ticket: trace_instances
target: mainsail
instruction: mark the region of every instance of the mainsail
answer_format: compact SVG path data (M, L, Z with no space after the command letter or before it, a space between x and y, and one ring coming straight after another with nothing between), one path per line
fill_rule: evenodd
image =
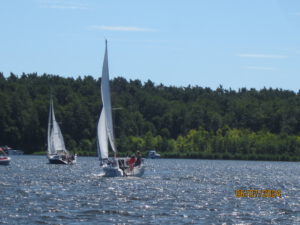
M47 142L48 154L55 154L55 151L52 150L54 150L52 146L51 145L52 141L51 143L51 131L52 127L51 129L52 123L52 100L50 101L49 112L48 125L48 129Z
M63 137L59 126L56 120L54 112L53 102L51 99L50 106L49 118L48 129L48 154L56 154L59 150L63 151L67 151L66 150Z
M97 133L97 145L99 158L102 159L108 158L108 140L113 151L116 153L117 151L115 144L114 134L113 129L112 115L111 98L110 93L109 76L108 59L107 44L107 40L106 43L105 52L102 71L101 86L101 94L103 106L99 120L98 124Z
M99 159L107 159L108 157L108 138L106 130L106 122L104 110L102 109L98 124L97 131L97 150Z

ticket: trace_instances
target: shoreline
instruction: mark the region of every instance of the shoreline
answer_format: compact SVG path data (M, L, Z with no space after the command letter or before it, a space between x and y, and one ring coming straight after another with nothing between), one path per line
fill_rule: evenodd
M294 157L287 155L231 155L224 153L226 154L210 154L192 153L184 155L179 155L175 153L161 153L162 157L159 159L190 159L211 160L223 160L244 161L264 161L285 162L300 162L300 157L298 156L294 156ZM97 155L95 154L90 154L89 152L85 152L85 154L80 154L76 153L78 157L97 157ZM44 156L48 155L45 153L35 152L37 153L27 154L23 154L25 155ZM124 154L120 154L117 156L121 157L125 157L128 155ZM148 157L144 157L142 158L146 158Z

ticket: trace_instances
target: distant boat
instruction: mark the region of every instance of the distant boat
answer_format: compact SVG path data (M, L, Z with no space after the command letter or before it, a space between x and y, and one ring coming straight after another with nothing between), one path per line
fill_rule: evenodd
M11 160L11 158L3 151L5 150L0 149L0 165L9 165Z
M162 157L159 155L161 154L159 154L154 150L150 150L148 153L148 158L155 159Z
M106 40L105 52L102 71L101 86L101 94L103 106L98 123L97 130L97 151L100 162L100 165L104 172L104 176L110 177L125 176L142 176L144 172L144 168L142 160L140 164L136 166L128 166L128 160L124 158L117 158L117 150L115 142L113 127L112 114L111 98L110 93L109 76L108 59L107 44ZM108 155L109 143L111 148L114 153L113 159L109 159Z
M76 160L77 156L71 154L66 150L63 137L59 126L57 122L55 117L53 104L53 100L51 98L50 103L49 115L48 126L48 135L47 139L48 143L48 148L47 150L48 152L47 156L50 164L72 164L76 163Z
M17 150L13 149L10 147L9 148L6 144L6 146L2 146L1 145L0 150L2 149L6 154L11 155L22 155L25 153L21 150Z
M8 151L9 156L10 155L23 155L24 153L22 150L10 149Z

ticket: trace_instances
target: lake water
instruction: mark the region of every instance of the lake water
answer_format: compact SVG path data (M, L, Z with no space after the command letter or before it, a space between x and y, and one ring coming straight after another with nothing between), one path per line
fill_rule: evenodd
M10 166L0 166L0 191L1 195L0 204L0 224L160 224L300 224L300 163L292 162L270 162L172 159L145 160L146 172L142 178L104 178L100 176L99 161L93 157L78 157L78 164L70 166L47 164L46 156L14 156ZM263 190L268 189L281 190L281 197L273 198L237 198L234 191L238 189L248 190L253 189Z

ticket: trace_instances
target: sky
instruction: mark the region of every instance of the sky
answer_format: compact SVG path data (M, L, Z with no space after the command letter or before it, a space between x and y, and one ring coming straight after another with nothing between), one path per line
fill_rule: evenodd
M18 75L23 73L53 74L65 77L74 77L90 75L97 79L101 76L102 64L106 38L108 43L110 78L121 76L127 79L138 79L145 83L148 79L155 83L180 87L189 85L216 88L220 85L227 89L252 88L279 88L298 91L300 87L300 1L294 0L173 0L0 0L0 71L7 77L11 72Z

